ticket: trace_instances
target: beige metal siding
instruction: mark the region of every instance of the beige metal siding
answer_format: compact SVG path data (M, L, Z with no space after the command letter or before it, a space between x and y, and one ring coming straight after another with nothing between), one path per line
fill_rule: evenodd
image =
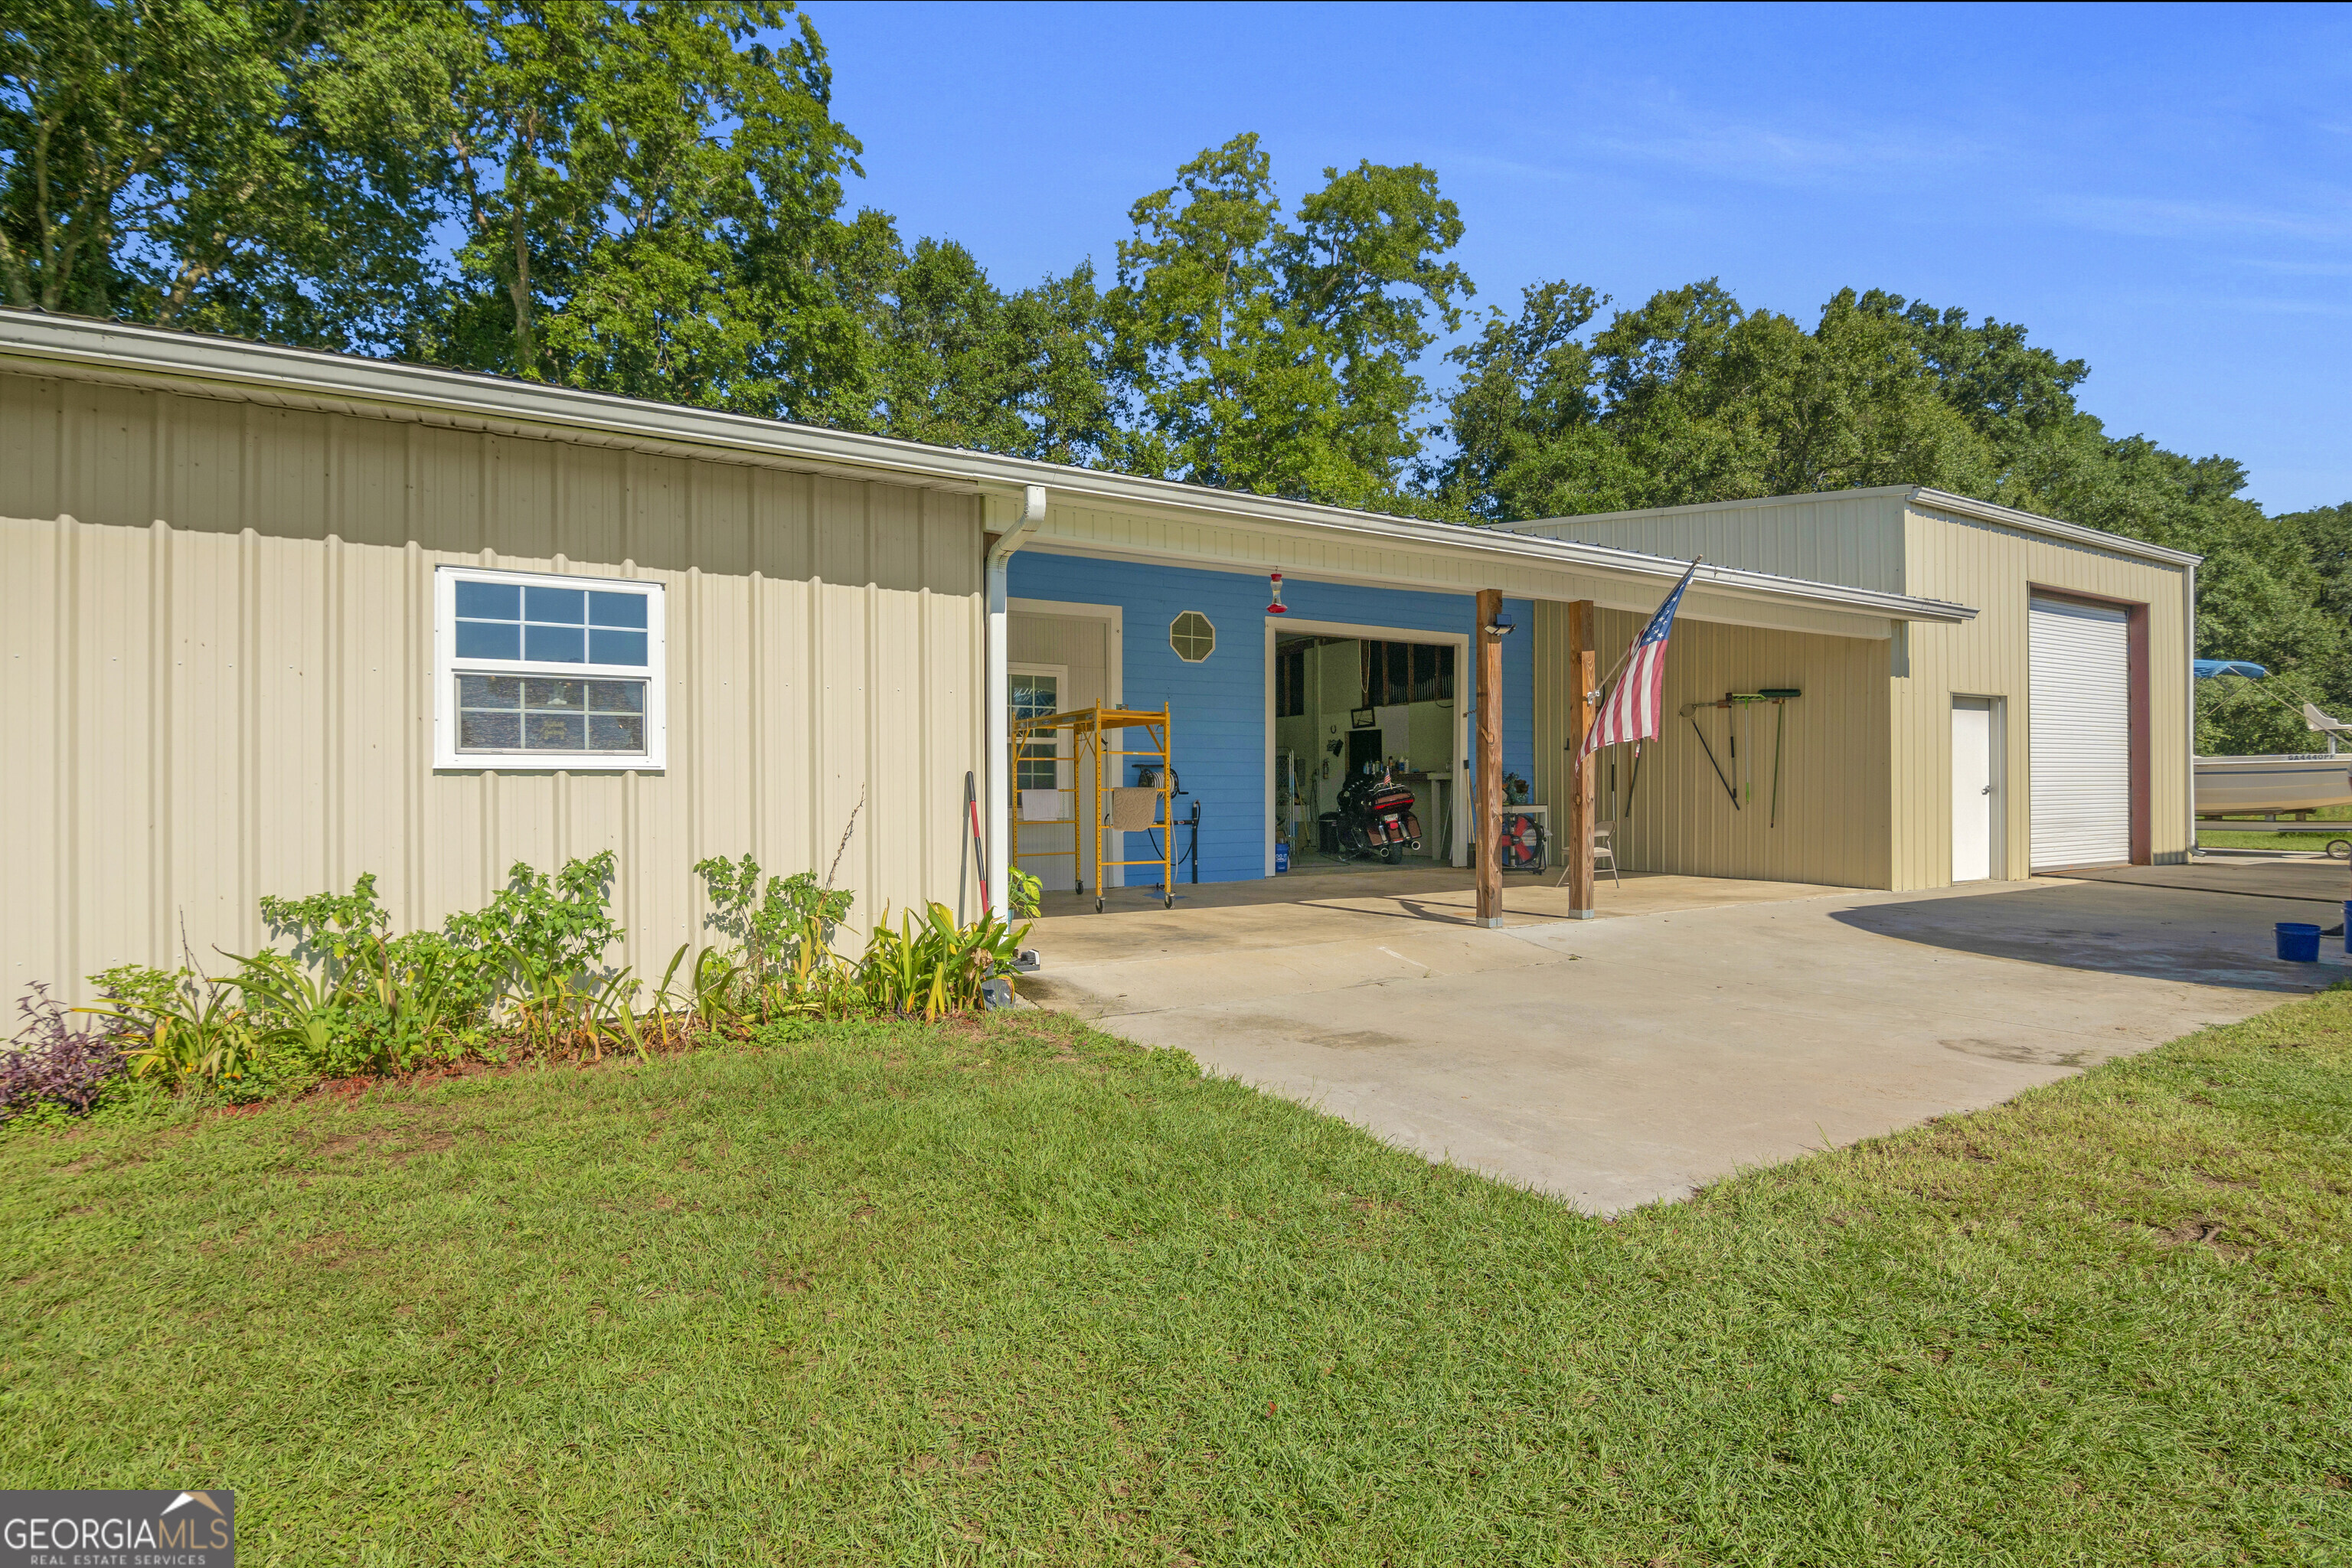
M1630 748L1612 748L1596 779L1596 813L1609 815L1608 767L1619 769L1620 864L1628 869L1878 888L1889 886L1887 643L1884 640L1832 637L1726 626L1680 617L1666 662L1666 716L1661 740L1646 748L1637 786L1632 779ZM1755 749L1755 800L1736 810L1679 709L1685 703L1767 687L1797 687L1804 696L1788 703L1779 822L1770 821L1774 709L1757 708L1748 732ZM1549 805L1556 826L1566 821L1567 607L1541 601L1536 605L1536 800ZM1600 611L1595 616L1600 672L1605 677L1647 617L1626 612ZM1719 760L1727 767L1720 711L1699 716ZM1621 802L1633 790L1630 816Z
M1941 887L1949 881L1950 697L1957 695L2004 698L2004 852L1995 875L2013 879L2027 876L2030 840L2028 601L2034 585L2149 605L2151 852L2159 862L2181 859L2189 849L2187 768L2190 743L2186 721L2189 656L2183 569L1961 517L1914 509L1906 516L1906 592L1971 604L1979 616L1965 627L1915 626L1908 630L1907 674L1893 681L1895 888Z
M1514 531L1688 559L1695 555L1717 565L1889 592L1906 592L1904 580L1901 490L1880 489L1630 512L1586 515L1511 525Z
M698 932L705 910L692 862L750 850L774 870L825 869L864 792L839 880L859 890L858 925L880 906L955 895L965 770L980 765L980 505L976 497L721 462L0 374L0 693L16 749L0 829L0 960L13 991L36 979L64 985L117 961L175 962L184 938L204 962L263 942L257 899L341 888L370 870L399 924L415 928L485 901L517 859L542 867L612 847L621 861L614 900L640 971ZM669 767L640 774L437 773L431 768L433 570L440 563L661 579L669 592Z

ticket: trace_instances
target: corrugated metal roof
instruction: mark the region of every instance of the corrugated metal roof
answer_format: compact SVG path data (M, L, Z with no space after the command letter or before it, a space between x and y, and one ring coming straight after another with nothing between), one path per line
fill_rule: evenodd
M1129 510L1213 515L1241 524L1288 531L1341 533L1446 552L1528 560L1662 584L1680 574L1688 563L1638 551L1417 520L911 442L465 372L0 307L0 361L34 373L110 380L176 391L378 415L507 425L534 433L773 462L814 471L993 493L1032 484ZM1735 595L1884 616L1889 619L1953 624L1974 617L1969 606L1899 594L1708 565L1698 581Z
M1538 530L1562 524L1628 524L1714 511L1768 509L1834 500L1888 500L1916 508L1945 511L2067 542L2087 544L2142 559L2183 566L2199 563L2202 556L2076 523L1926 486L1896 485L1748 499L1531 520L1499 525L1512 531Z

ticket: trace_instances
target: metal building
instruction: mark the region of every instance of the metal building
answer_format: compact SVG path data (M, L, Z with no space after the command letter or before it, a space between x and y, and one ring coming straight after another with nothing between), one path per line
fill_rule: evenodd
M995 867L1022 794L1003 738L1014 699L1170 709L1184 797L1202 811L1180 879L1264 878L1299 837L1302 777L1364 752L1418 770L1435 857L1464 865L1480 841L1470 805L1480 647L1495 653L1496 755L1559 821L1568 609L1594 605L1603 649L1618 647L1698 552L1668 668L1678 701L1789 686L1777 820L1727 805L1686 724L1654 747L1621 834L1627 867L1897 888L1950 879L1955 723L1990 759L1990 874L2021 875L2045 822L2109 786L2111 745L2062 757L2029 718L2067 701L2097 712L2113 647L2123 648L2126 858L2178 856L2188 845L2186 689L2192 559L2046 520L1907 489L1481 530L1435 524L438 370L30 312L0 310L0 709L16 749L0 795L0 964L14 989L42 980L72 994L99 968L260 945L259 897L343 889L367 872L408 929L486 902L514 865L616 851L615 906L639 971L707 931L694 861L750 851L772 870L829 869L860 896L851 924L929 899L975 907L965 781L975 777ZM2070 635L2089 654L2066 691L2032 639ZM2094 805L2068 843L2111 851L2113 809ZM1478 617L1479 592L1498 592L1514 637ZM2080 776L2045 808L2043 783Z
M1795 782L1780 832L1728 805L1696 746L1665 751L1664 808L1628 825L1633 860L1654 868L1905 889L2100 863L2179 862L2193 845L2191 654L2197 555L1917 486L1887 488L1550 520L1511 525L1528 535L1592 542L1969 605L1978 613L1964 625L1908 621L1878 650L1692 630L1667 668L1675 705L1734 689L1809 685L1832 699L1787 705ZM1539 736L1564 731L1556 700L1538 716ZM1633 622L1604 619L1603 647L1632 634ZM1557 615L1538 621L1556 639Z

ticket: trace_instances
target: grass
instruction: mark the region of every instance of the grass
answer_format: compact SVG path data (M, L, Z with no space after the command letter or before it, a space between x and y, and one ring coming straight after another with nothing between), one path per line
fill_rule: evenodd
M2000 1108L1727 1181L1686 1202L1604 1221L1389 1149L1349 1127L1051 1016L770 1033L760 1047L603 1068L487 1074L229 1114L180 1112L0 1139L0 1471L8 1486L233 1486L246 1563L2343 1563L2352 1552L2352 993L2333 993L2091 1071Z
M2263 831L2263 826L2259 820L2245 822L2243 831L2217 828L2201 822L2197 826L2196 839L2202 846L2229 848L2297 851L2315 854L2324 851L2332 836L2310 833L2282 833ZM2342 823L2346 830L2342 836L2352 839L2352 805L2318 808L2308 816L2312 823Z
M2316 856L2324 851L2334 836L2352 840L2352 825L2347 825L2346 832L2337 836L2312 834L2217 830L2200 826L2197 832L2197 842L2201 846L2210 847L2294 851Z

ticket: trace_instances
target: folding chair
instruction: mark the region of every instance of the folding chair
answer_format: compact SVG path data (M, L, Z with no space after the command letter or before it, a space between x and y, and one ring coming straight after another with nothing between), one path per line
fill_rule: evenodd
M1591 834L1596 879L1604 863L1615 885L1622 888L1622 880L1613 852L1613 823L1597 823L1591 827ZM1557 888L1564 885L1572 868L1564 857L1562 870L1553 885Z

